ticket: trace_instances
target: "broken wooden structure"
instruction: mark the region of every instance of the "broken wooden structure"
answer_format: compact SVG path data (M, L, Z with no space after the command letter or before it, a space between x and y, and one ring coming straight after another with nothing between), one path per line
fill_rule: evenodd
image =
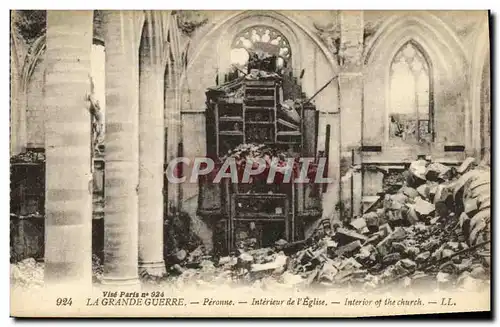
M318 115L314 104L306 101L297 78L290 75L284 76L258 71L255 76L245 75L214 89L209 89L206 93L207 115L206 119L207 141L207 156L223 162L225 157L240 146L248 144L263 145L284 154L289 158L297 158L301 157L316 158ZM226 179L220 184L211 183L206 176L201 176L199 184L200 188L198 214L211 220L214 227L214 244L218 253L227 253L235 250L243 239L248 238L254 239L257 247L268 246L281 238L291 242L303 238L303 226L308 218L318 219L322 214L321 201L321 185L313 183L280 183L268 184L255 181L248 184L233 184ZM317 159L312 165L317 165Z

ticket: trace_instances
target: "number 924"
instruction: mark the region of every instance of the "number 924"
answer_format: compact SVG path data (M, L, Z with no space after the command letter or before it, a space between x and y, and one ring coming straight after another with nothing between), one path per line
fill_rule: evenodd
M71 306L72 304L72 298L57 298L56 303L57 306Z

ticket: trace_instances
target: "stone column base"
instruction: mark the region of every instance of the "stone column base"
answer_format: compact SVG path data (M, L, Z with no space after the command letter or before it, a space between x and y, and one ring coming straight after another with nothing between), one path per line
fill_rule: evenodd
M165 264L163 260L159 261L157 261L151 262L152 261L144 262L139 262L139 275L147 274L151 276L161 277L162 276L166 274L166 269Z
M110 286L126 286L130 285L131 286L138 285L139 281L138 277L131 277L127 278L127 277L120 278L108 277L104 277L101 281L102 286L103 285Z

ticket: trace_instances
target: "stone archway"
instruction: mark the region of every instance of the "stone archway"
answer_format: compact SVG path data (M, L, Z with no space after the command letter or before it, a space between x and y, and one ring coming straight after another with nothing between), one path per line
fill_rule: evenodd
M292 54L292 64L294 75L298 77L304 68L305 73L301 83L304 92L307 96L311 96L334 76L338 74L340 68L333 54L310 28L305 27L301 21L290 12L268 11L244 11L224 13L214 19L213 26L203 34L197 36L191 43L192 55L189 61L185 72L181 78L181 89L182 123L184 131L182 136L184 144L190 144L189 148L185 147L184 155L188 157L204 156L206 151L205 112L205 92L208 87L214 87L216 80L223 81L224 71L230 61L231 42L238 33L253 26L266 26L280 31L290 44ZM316 107L319 112L318 144L317 151L325 151L325 146L329 147L328 175L334 179L338 178L340 135L338 110L339 106L338 89L335 83L330 83L315 99ZM194 204L198 190L198 185L183 184L183 190L184 200L192 199ZM328 196L328 202L336 203L338 198L338 192L334 186ZM329 133L332 142L326 141L327 129Z
M388 135L388 92L389 70L390 64L395 54L403 44L411 41L418 45L427 56L432 72L433 95L435 135L434 143L429 148L424 150L443 154L445 145L452 144L466 145L465 130L467 134L467 126L464 122L469 110L467 91L468 87L468 73L465 52L455 35L444 22L432 14L415 12L415 13L395 14L382 25L367 45L364 53L365 75L364 106L368 109L364 111L364 120L372 123L366 124L363 132L364 143L387 145ZM387 154L395 149L388 148ZM412 151L399 150L409 154Z
M224 13L222 17L218 17L212 28L204 34L197 37L198 44L191 43L192 54L185 72L181 78L180 85L182 97L181 102L183 115L182 120L183 126L190 129L190 133L183 133L184 142L191 145L189 149L185 149L187 156L205 155L205 133L204 129L205 93L206 89L215 85L216 78L223 81L223 72L229 57L231 42L236 34L240 31L256 24L268 26L277 29L289 40L293 54L292 65L297 74L305 67L305 73L301 82L305 93L311 95L339 71L339 67L333 55L312 31L305 27L291 13L272 11L245 11ZM336 112L338 108L337 88L332 82L315 100L319 111L326 113ZM321 120L318 143L320 148L325 146L325 130L327 124L335 125ZM194 190L185 192L186 196L193 195L197 192ZM338 152L333 149L332 154ZM334 158L330 162L337 162Z

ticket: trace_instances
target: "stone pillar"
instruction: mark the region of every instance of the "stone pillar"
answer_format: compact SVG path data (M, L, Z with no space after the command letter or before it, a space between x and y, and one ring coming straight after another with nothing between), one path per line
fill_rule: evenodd
M138 282L138 177L139 173L138 156L139 151L138 130L139 107L138 90L138 47L134 19L135 11L104 11L105 47L106 91L105 180L105 209L104 232L105 241L104 250L104 276L103 283L110 284L134 284Z
M339 54L340 58L341 70L339 77L341 120L341 165L340 169L343 176L342 182L342 198L345 206L349 209L349 213L353 216L362 214L362 172L350 170L352 177L350 178L345 175L349 167L356 166L361 164L361 155L363 116L363 86L362 65L363 43L363 30L364 28L362 11L340 11L340 49Z
M93 15L92 11L47 11L46 58L47 64L45 90L46 121L45 148L46 153L45 224L45 270L44 277L47 284L62 285L72 282L81 286L91 283L91 238L92 204L90 124L89 104L86 99L90 91L89 81Z
M177 86L178 80L174 75L169 80L168 84L165 85L165 113L166 143L166 154L165 156L167 165L172 160L178 156L179 144L181 140L181 115L178 106ZM167 188L167 209L169 215L175 214L180 208L180 185L176 184L168 183ZM175 72L171 73L168 74L176 75Z
M165 101L164 105L165 115L165 125L167 137L166 142L166 164L178 156L179 144L182 138L182 132L181 128L182 120L181 114L180 95L179 88L181 71L179 43L177 26L175 22L171 21L172 23L169 28L171 37L169 52L172 54L167 63L165 74ZM181 184L167 184L167 206L168 214L171 215L181 210ZM172 20L176 17L173 15Z
M13 26L16 20L16 10L11 10L11 24L10 47L11 51L10 60L10 65L11 69L10 74L10 143L10 156L15 155L26 150L27 141L26 118L26 107L23 101L24 93L21 83L21 61L22 55L20 55L17 43L18 41L18 37Z
M152 21L148 20L145 25L141 41L139 71L139 185L138 193L139 201L139 269L144 271L151 275L159 276L165 274L165 267L163 257L163 197L164 133L163 76L160 47Z

